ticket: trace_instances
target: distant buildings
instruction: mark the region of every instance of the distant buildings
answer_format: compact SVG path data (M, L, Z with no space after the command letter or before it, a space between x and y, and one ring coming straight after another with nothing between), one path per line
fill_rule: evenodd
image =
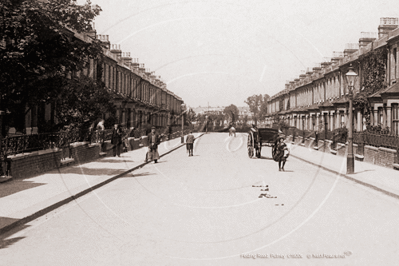
M215 114L218 115L224 115L223 111L227 106L207 107L203 107L199 106L199 107L192 108L193 110L196 114L205 115ZM247 119L247 123L252 123L252 114L249 110L249 107L237 107L239 111L239 116L237 120L238 122L242 122L245 120L245 116ZM228 123L226 119L224 124Z

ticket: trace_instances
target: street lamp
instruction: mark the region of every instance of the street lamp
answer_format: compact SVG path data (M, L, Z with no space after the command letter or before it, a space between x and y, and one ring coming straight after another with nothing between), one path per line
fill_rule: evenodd
M354 164L353 143L353 92L354 85L357 77L357 73L353 70L352 64L351 66L350 64L348 72L346 74L346 78L348 86L349 94L349 119L348 140L348 144L347 165L347 174L353 174L354 172Z
M205 123L206 131L206 135L208 132L208 115L206 115L205 118Z
M181 143L184 143L184 115L186 107L185 104L181 104L181 114L182 120L181 120L182 122L181 127L182 125L181 139Z

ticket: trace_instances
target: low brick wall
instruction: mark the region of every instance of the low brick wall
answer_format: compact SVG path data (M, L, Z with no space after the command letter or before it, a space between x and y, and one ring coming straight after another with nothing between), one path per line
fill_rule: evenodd
M399 169L397 150L381 147L377 148L372 146L365 145L363 148L354 143L353 146L353 153L355 157L359 160L370 163L375 164L386 167L396 169L395 164ZM347 155L347 144L337 143L337 148L336 152L332 152L331 147L332 141L328 140L326 142L326 146L323 145L325 141L319 140L317 144L318 150L324 152L330 152L339 156L346 157ZM316 146L314 140L311 136L310 138L305 139L305 147L312 148ZM299 135L296 139L295 144L301 144L302 139ZM293 140L291 135L287 137L287 141Z
M103 156L113 156L113 145L109 141L105 141L107 142L90 144L87 142L74 143L69 146L62 149L46 150L29 153L20 154L8 157L6 162L3 163L3 169L10 171L7 173L15 179L33 177L66 165L76 164L80 164L95 160ZM139 139L133 138L129 138L127 142L127 151L135 150L148 145L147 137L145 136ZM171 134L171 139L180 137L180 133ZM166 136L161 141L167 141Z
M46 150L42 151L30 153L20 154L8 157L9 164L10 168L10 175L14 178L26 178L35 176L60 167L60 163L62 155L62 150Z
M346 154L346 145L342 143L337 143L337 154L338 156L342 156L342 157L346 156L347 152Z
M387 167L392 168L395 161L396 150L391 149L382 147L379 147L378 150L378 155L375 161L376 161L376 164Z
M101 144L78 143L73 143L75 144L71 144L71 153L72 157L76 163L80 164L89 161L98 159L101 156L99 156L101 149Z
M364 161L366 162L375 164L378 156L378 148L376 147L365 145L364 148Z

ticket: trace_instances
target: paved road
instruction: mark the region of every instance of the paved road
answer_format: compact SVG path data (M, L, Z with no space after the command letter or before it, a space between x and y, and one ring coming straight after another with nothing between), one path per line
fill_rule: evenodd
M277 164L271 158L270 148L266 147L262 150L262 159L251 159L247 158L245 136L240 134L235 138L220 133L205 135L197 141L193 157L188 157L186 150L182 148L162 158L158 164L150 164L95 191L21 228L2 241L0 252L0 265L319 265L396 265L399 257L398 223L399 211L399 201L290 157L285 172L279 172ZM258 198L261 193L269 196Z

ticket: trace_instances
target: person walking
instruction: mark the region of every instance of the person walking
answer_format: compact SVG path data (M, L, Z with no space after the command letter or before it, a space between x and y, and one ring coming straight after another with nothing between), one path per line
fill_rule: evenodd
M112 133L111 140L111 144L113 144L113 154L114 158L116 156L120 157L122 141L122 131L119 125L117 124L115 124Z
M279 137L276 144L276 153L273 159L278 162L279 167L279 171L285 171L284 168L286 161L289 155L289 151L287 146L285 142L283 137Z
M189 156L193 156L193 146L195 139L193 133L192 135L192 131L191 130L186 138L186 143L187 151L189 152Z
M236 130L233 125L231 128L231 135L235 135L233 136L236 137Z
M160 136L155 131L155 127L153 127L152 126L151 131L148 135L148 150L146 158L146 162L149 161L154 161L154 163L157 163L157 160L159 160L158 146L160 143Z

